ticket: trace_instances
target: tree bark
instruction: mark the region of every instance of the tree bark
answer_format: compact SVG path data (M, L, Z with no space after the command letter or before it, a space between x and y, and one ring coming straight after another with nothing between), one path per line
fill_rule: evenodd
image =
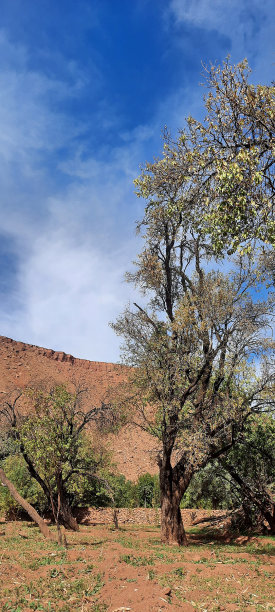
M38 525L41 532L45 538L50 540L55 541L54 537L51 533L48 527L43 519L31 505L21 496L12 483L6 476L2 468L0 468L0 479L3 485L7 487L11 495L15 500L28 514L34 522Z
M74 531L79 531L79 526L76 519L74 517L70 505L67 503L66 496L63 485L62 479L57 478L58 496L58 515L61 519L62 523L66 529L70 529Z
M161 535L163 542L170 544L176 544L180 546L187 546L187 540L183 524L180 508L180 503L182 496L179 485L173 477L173 470L169 458L163 460L160 465L160 479L161 501Z
M166 495L162 495L161 504L161 535L163 542L170 544L176 544L180 546L187 546L187 540L184 528L179 504L177 500Z
M61 521L65 528L68 529L75 531L79 531L79 526L76 519L75 518L72 513L70 506L63 500L64 501L61 501L60 509L60 513Z

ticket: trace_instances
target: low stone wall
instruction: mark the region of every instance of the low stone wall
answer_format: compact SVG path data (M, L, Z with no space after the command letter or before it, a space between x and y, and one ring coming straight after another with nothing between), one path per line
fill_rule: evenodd
M160 509L156 508L117 508L117 512L118 524L160 525ZM113 520L114 512L112 508L85 508L77 511L77 518L80 523L85 525L100 524L112 524ZM222 510L184 509L181 512L184 525L187 527L191 526L194 522L211 516L224 514Z

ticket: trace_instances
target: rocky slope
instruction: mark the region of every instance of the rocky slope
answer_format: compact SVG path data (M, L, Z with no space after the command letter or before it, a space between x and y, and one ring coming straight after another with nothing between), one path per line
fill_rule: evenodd
M48 388L55 384L62 383L88 389L86 400L88 408L99 404L106 396L108 389L113 388L127 376L127 367L103 362L95 362L76 358L63 352L59 352L44 348L15 341L0 335L0 399L2 404L11 393L32 386L40 385ZM155 441L139 428L129 425L115 435L109 435L106 439L106 445L110 450L119 471L129 479L136 480L140 474L147 472L156 473L155 450Z

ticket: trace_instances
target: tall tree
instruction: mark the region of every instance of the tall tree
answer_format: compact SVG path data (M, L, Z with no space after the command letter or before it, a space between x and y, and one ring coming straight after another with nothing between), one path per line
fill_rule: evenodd
M116 332L124 337L124 357L134 367L132 378L137 393L135 401L143 418L143 426L160 440L161 448L158 459L160 474L162 536L165 541L187 544L180 512L180 502L195 472L212 460L221 456L233 445L250 414L273 402L268 392L272 379L267 357L272 344L266 332L273 300L253 301L250 292L256 281L248 257L240 255L234 263L232 273L222 274L213 258L215 250L206 240L202 225L203 200L198 197L197 185L184 178L187 161L180 146L169 143L163 158L147 165L136 183L139 195L148 200L144 217L138 228L143 231L145 245L136 264L136 271L128 275L128 280L134 282L147 298L147 304L135 304L135 310L128 308L113 326ZM266 355L265 364L259 376L253 368L251 358Z

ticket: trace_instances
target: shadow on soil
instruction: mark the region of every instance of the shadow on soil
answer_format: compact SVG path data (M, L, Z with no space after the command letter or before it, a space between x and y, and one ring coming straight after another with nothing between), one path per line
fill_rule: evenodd
M223 533L215 529L210 529L205 527L203 528L192 528L187 532L189 546L196 546L213 544L213 546L226 547L239 550L241 548L246 548L247 552L253 552L253 554L258 555L267 554L273 556L275 555L275 536L269 535L260 535L256 533L242 536L234 534Z

